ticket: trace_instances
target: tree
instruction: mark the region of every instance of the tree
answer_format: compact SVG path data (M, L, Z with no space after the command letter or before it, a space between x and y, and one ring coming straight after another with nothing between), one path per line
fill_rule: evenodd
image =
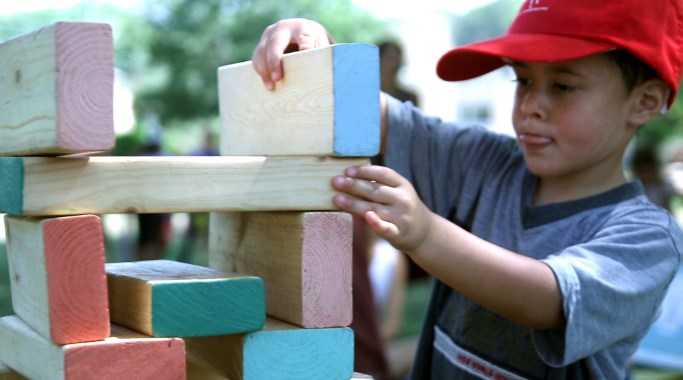
M473 10L466 14L457 18L454 24L454 34L457 45L464 45L483 40L496 37L503 35L514 18L521 4L521 0L498 0L492 3Z
M285 2L266 2L251 0L172 0L148 2L143 22L128 22L119 44L121 52L120 66L128 72L136 86L136 107L138 116L150 113L157 114L164 125L174 121L183 121L218 115L217 68L224 65L251 60L252 52L263 30L270 24L280 19L290 17L305 17L321 21L339 41L367 42L383 31L382 23L355 9L348 0L339 0L324 2L313 0L293 0Z

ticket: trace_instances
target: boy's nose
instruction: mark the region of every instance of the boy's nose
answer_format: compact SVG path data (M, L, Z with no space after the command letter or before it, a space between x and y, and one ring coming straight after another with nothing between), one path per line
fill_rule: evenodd
M542 118L545 116L545 108L543 100L544 98L541 89L538 88L538 86L532 85L518 98L519 106L520 111L527 117Z

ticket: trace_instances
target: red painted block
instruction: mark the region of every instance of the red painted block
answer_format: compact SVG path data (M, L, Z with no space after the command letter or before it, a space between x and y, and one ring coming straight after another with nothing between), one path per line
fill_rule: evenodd
M0 361L13 370L29 379L112 380L160 379L169 380L182 380L186 378L185 342L178 338L153 338L136 333L112 324L112 336L102 341L57 345L37 333L17 316L0 317Z
M14 311L27 323L40 334L57 344L66 344L102 340L110 335L110 327L103 233L100 217L93 215L49 218L25 218L9 216L5 217L8 240L8 254Z

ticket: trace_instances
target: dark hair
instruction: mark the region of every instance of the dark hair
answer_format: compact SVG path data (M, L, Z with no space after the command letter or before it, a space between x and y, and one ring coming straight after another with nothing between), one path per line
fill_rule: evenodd
M604 53L606 57L616 65L622 73L622 77L626 86L627 91L631 92L635 87L648 80L659 77L658 73L650 66L626 50L616 49Z

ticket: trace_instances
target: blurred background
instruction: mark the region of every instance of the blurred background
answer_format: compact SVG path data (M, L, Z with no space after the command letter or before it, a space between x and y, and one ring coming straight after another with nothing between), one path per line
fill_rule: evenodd
M108 1L48 0L3 1L0 5L0 42L59 21L108 22L113 28L116 69L115 98L116 147L110 155L217 155L219 130L217 84L217 67L250 60L252 51L265 27L282 18L303 17L314 19L325 25L337 42L365 42L382 46L382 86L385 91L412 101L427 113L447 119L481 124L500 133L512 133L510 118L514 86L512 73L504 68L477 79L460 83L445 83L435 76L435 65L440 55L452 47L503 34L521 4L521 0L423 0L418 2L382 0L298 0L276 1L235 0L112 0ZM103 215L108 261L123 261L162 258L205 264L208 215L199 213L159 215ZM653 196L680 218L683 190L683 97L679 97L670 113L642 129L629 154L631 173L643 180ZM390 285L376 285L377 294L400 287L400 319L382 321L393 326L386 334L390 364L398 375L408 366L429 292L428 278L396 280L396 269L387 269L395 275L387 276L375 265L373 275L380 282L389 277ZM12 313L4 235L4 228L0 228L0 316ZM683 379L683 375L667 365L653 365L634 365L633 379ZM665 340L652 343L667 348L675 338L679 347L683 346L683 312L669 312ZM677 301L668 302L680 306L683 291L679 285Z

